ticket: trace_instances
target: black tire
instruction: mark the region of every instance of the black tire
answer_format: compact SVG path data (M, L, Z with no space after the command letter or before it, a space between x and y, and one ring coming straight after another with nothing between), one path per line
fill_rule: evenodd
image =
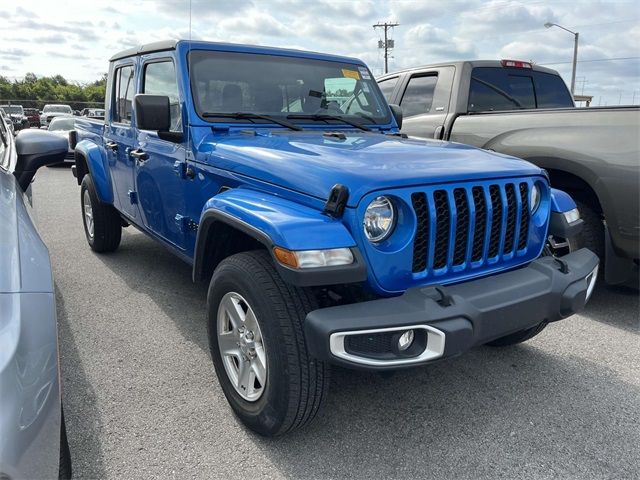
M100 202L90 175L85 175L82 181L81 188L81 205L83 222L85 234L88 243L92 250L99 253L110 252L117 249L121 241L122 223L120 216L113 206ZM87 224L87 219L85 215L85 192L87 192L91 206L93 218L93 235L90 234Z
M605 260L605 247L604 228L602 215L586 204L580 201L576 201L577 206L584 223L582 231L579 236L579 240L582 246L589 249L600 258L602 264ZM599 271L604 272L603 267Z
M543 322L539 324L527 329L522 330L487 343L487 345L496 347L500 347L509 346L521 343L526 341L534 337L543 331L547 324L547 322Z
M325 400L330 380L330 366L311 358L307 351L302 327L306 314L317 307L316 300L309 290L286 284L278 274L267 251L251 251L234 255L222 261L213 274L208 293L208 332L211 355L222 390L235 413L247 427L260 434L267 436L277 436L298 428L313 420ZM262 395L256 401L248 401L241 397L231 383L224 366L218 343L217 330L217 312L222 299L228 292L236 292L245 298L256 315L266 351L267 378Z
M59 463L59 479L63 479L67 480L72 478L72 465L69 445L67 437L65 420L63 410L61 410L60 444Z

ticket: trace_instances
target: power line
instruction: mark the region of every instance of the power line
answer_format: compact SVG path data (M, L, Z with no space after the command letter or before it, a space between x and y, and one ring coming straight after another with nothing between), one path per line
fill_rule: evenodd
M609 61L637 60L639 60L640 56L633 57L625 57L605 58L599 59L581 60L576 63L579 63L604 62ZM574 62L568 61L563 62L543 63L535 63L541 66L553 65L570 64Z

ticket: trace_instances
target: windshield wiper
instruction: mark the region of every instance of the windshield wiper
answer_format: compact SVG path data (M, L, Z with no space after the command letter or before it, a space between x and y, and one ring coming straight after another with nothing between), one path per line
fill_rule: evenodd
M257 119L261 119L269 121L288 128L295 131L302 131L302 128L290 122L272 117L272 116L255 113L247 112L225 113L206 112L201 115L205 118L221 118L244 119L250 120Z
M365 131L372 131L369 127L359 123L342 117L337 115L325 114L291 114L286 117L288 119L299 119L322 120L326 121L329 120L337 120L362 130Z

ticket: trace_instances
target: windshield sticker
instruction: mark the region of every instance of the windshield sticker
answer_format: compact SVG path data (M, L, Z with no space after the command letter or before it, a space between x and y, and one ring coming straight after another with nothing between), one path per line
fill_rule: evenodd
M365 67L359 67L358 69L363 79L368 80L372 79L371 78L368 71Z
M346 69L342 69L342 71L343 77L347 78L351 78L356 80L360 80L360 76L358 72L358 71Z
M312 97L321 98L324 96L324 93L320 91L312 90L310 90L308 94L308 96Z
M370 89L368 85L368 84L363 82L362 85L362 90L367 93L371 92L370 91Z

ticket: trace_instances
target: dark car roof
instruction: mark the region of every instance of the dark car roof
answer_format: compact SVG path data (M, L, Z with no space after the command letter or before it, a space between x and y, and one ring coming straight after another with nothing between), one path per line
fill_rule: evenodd
M200 49L206 49L207 47L213 50L232 51L239 51L249 53L253 53L300 56L305 56L332 61L362 64L362 61L356 58L315 52L274 47L216 42L211 42L191 40L164 40L126 49L116 54L111 57L109 61L113 61L137 55L177 49L179 45L190 44L193 48Z

